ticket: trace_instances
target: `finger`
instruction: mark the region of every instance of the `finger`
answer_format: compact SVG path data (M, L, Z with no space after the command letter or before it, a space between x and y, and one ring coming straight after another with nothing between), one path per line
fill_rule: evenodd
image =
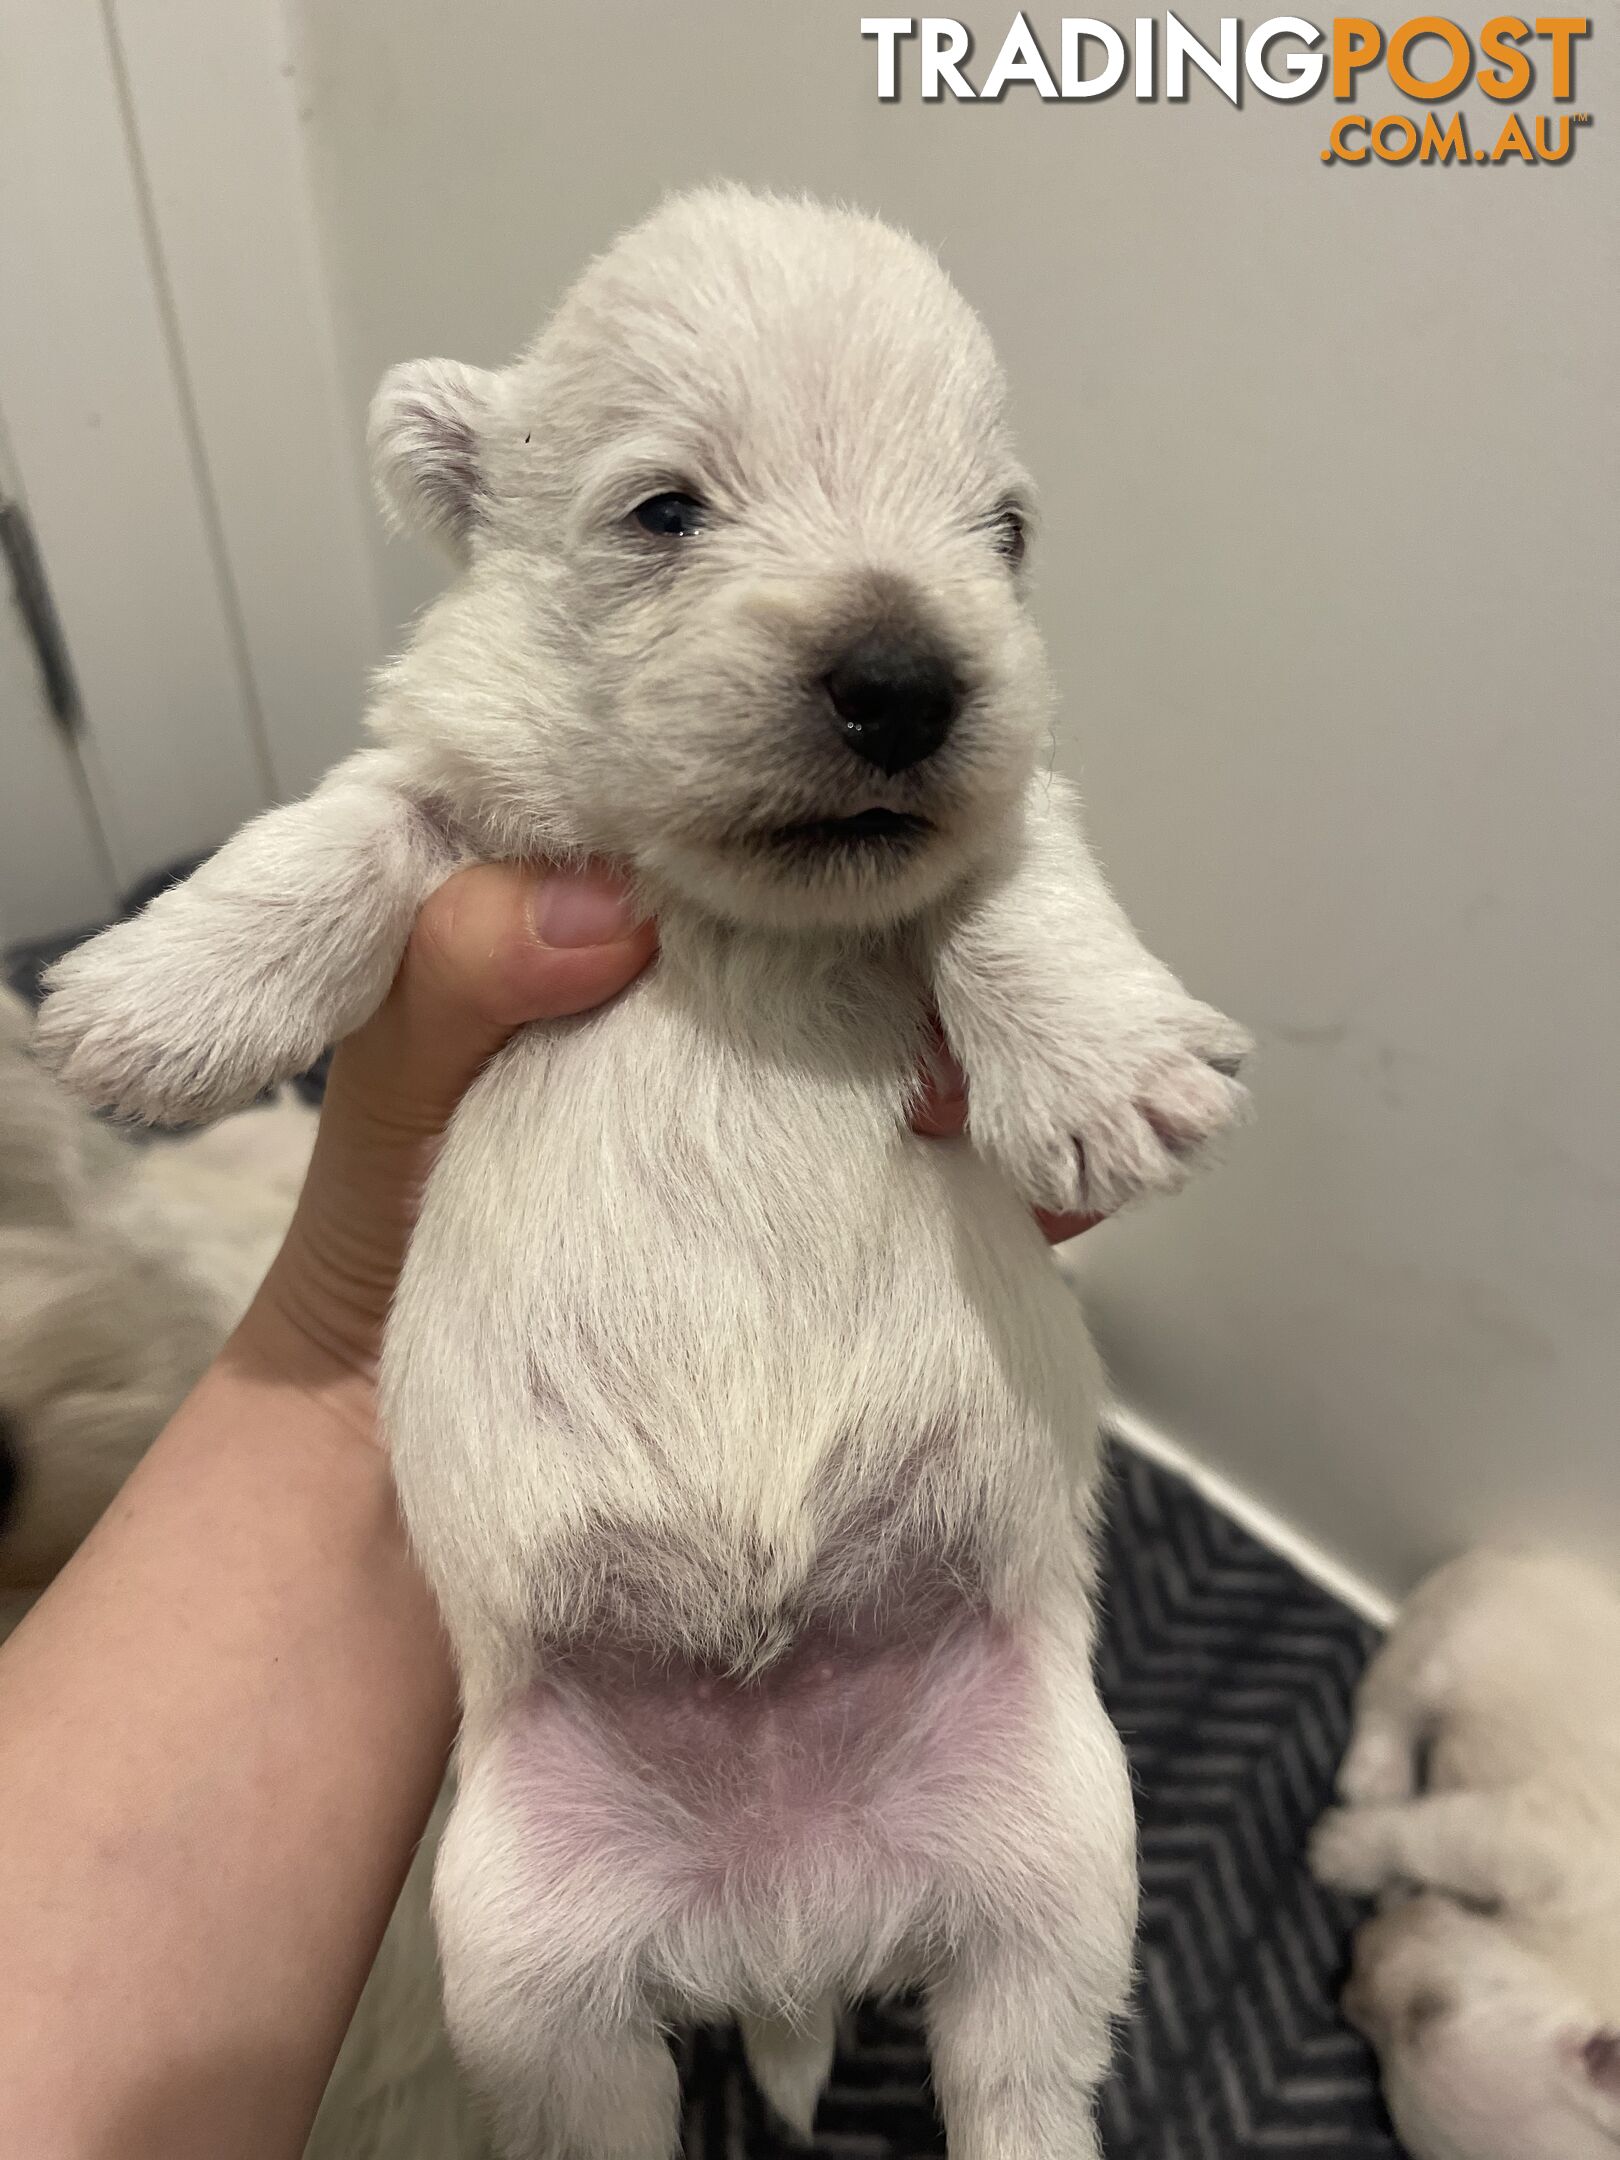
M1107 1218L1101 1215L1085 1213L1060 1213L1038 1209L1034 1211L1037 1223L1050 1245L1062 1244L1096 1226Z
M540 865L481 865L459 873L436 892L422 910L392 991L379 1012L339 1052L346 1080L415 1113L411 1122L442 1123L485 1062L523 1023L578 1014L614 997L642 971L656 951L656 927L639 916L622 876L602 864L588 864L575 871Z
M963 1069L944 1043L942 1036L938 1036L920 1066L916 1093L909 1114L912 1130L925 1137L953 1137L963 1132L967 1121L967 1084Z

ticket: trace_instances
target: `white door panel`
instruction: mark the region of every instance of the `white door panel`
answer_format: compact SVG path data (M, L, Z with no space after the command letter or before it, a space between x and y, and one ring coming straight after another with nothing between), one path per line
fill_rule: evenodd
M38 648L4 550L0 548L0 947L18 940L47 937L103 918L115 903L114 878L72 734L49 700ZM0 515L24 513L14 471L9 467L4 436L0 432Z
M117 880L126 884L172 858L219 842L272 794L255 703L153 245L145 187L127 123L127 94L103 10L92 0L0 0L0 401L77 678L84 714L84 765ZM50 790L48 756L27 769L30 783Z
M114 903L113 877L95 825L78 760L46 702L34 652L10 592L0 593L0 944L50 935L104 918Z
M281 0L109 0L108 10L192 409L260 717L272 783L280 795L300 794L357 741L368 676L383 653L383 632L371 550L375 519L361 470L362 405L346 406L305 158L304 128Z

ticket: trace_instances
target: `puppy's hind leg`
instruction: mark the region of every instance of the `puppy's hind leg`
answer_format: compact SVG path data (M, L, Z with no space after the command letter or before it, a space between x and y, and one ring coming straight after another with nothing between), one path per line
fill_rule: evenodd
M566 2023L543 2033L536 2028L504 2076L482 2078L499 2160L668 2160L678 2144L678 2078L670 2047L649 2018L595 2031Z
M463 1760L457 1804L441 1844L434 1893L447 2022L455 2052L488 2121L499 2160L670 2160L678 2141L679 2099L676 2064L642 1986L643 1949L658 1906L658 1881L645 1853L636 1855L636 1826L618 1821L579 1763L557 1762L562 1777L529 1790L527 1769L496 1748L475 1763ZM559 1758L567 1757L570 1735L564 1730L548 1735Z
M935 1973L927 1998L933 2072L953 2160L1099 2160L1095 2098L1109 2066L1114 2026L1128 1995L1136 1908L1134 1820L1123 1752L1092 1687L1086 1629L1077 1624L1067 1636L1028 1650L1024 1745L1010 1749L998 1767L993 1792L963 1827L962 1865L953 1887L967 1890L968 1910L952 1915L952 1951Z

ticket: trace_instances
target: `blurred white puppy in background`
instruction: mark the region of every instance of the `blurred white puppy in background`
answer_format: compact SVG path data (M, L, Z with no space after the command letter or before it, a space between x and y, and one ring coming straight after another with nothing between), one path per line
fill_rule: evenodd
M1391 2115L1414 2160L1613 2160L1620 2151L1620 1584L1583 1563L1527 1551L1484 1550L1443 1568L1415 1593L1361 1683L1353 1738L1338 1781L1344 1803L1319 1824L1311 1853L1316 1874L1334 1889L1382 1900L1382 1910L1360 1930L1344 2010L1379 2052Z
M314 1134L315 1114L288 1094L187 1139L135 1147L102 1128L32 1061L29 1008L0 987L0 1637L7 1635L83 1539L243 1311L280 1241L299 1191ZM427 1899L442 1804L398 1907L324 2103L307 2160L473 2160L485 2150L447 2048Z
M308 1158L314 1115L289 1096L184 1144L136 1148L93 1122L28 1054L33 1018L21 1000L0 988L0 1488L0 1633L8 1629L71 1554L243 1311L286 1227Z

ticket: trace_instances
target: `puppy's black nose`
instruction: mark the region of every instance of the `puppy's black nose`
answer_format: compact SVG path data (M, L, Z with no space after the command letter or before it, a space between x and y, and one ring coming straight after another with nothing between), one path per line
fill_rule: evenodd
M919 763L937 751L948 735L961 701L961 688L953 668L937 648L923 639L872 630L848 648L823 678L842 736L850 749L888 775Z

